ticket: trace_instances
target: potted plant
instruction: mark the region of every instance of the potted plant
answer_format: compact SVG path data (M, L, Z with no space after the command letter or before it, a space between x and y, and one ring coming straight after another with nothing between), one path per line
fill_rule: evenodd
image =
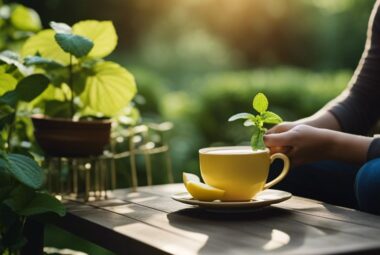
M21 50L21 54L25 59L25 65L35 67L35 72L45 74L51 81L49 86L44 93L33 102L34 106L40 109L45 114L32 116L35 131L34 131L37 142L47 155L54 156L76 157L95 156L102 153L105 145L109 144L111 123L109 118L117 114L130 103L137 91L133 75L124 68L116 63L102 59L113 51L117 44L117 36L112 22L106 21L87 20L76 23L71 27L66 24L53 22L50 23L52 29L43 30L28 39Z

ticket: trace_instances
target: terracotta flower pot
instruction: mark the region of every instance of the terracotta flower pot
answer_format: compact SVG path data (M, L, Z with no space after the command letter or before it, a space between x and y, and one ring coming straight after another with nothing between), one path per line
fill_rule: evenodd
M81 121L73 121L68 119L52 118L40 115L31 116L34 127L34 134L37 142L44 152L49 156L66 157L84 157L101 155L105 146L110 143L111 121L109 120Z

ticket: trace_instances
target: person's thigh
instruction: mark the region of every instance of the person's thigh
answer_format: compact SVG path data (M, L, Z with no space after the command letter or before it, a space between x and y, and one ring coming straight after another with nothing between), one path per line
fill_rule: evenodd
M380 159L375 159L368 162L362 167L360 169L356 177L355 188L356 196L358 201L359 209L371 213L380 214Z
M357 208L354 186L356 173L358 172L359 167L354 165L345 164L340 162L332 161L322 161L290 169L288 174L283 181L272 188L279 189L288 191L295 195L309 198L319 200L324 202L347 207ZM281 162L276 161L271 168L270 176L269 179L273 179L277 175L282 167Z

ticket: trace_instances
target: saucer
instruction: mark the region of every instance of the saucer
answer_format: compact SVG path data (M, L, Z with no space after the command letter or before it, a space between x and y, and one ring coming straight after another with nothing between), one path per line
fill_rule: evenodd
M249 201L233 202L225 202L217 200L211 202L196 200L187 192L178 193L171 196L171 198L175 200L186 204L195 205L208 210L217 211L221 210L222 211L247 210L245 209L256 209L268 206L272 204L279 203L289 199L292 195L291 193L284 191L272 189L267 189L257 194L253 199Z

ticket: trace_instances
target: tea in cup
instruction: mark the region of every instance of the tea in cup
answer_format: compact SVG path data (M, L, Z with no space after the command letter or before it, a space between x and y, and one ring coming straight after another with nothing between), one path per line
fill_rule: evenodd
M269 149L253 151L250 146L234 146L230 147L216 147L204 148L199 150L200 166L201 175L206 184L225 191L222 201L247 201L252 199L258 193L263 190L271 187L281 181L287 175L289 168L289 159L285 154L279 153L270 155ZM268 177L270 166L275 159L280 159L284 161L284 165L280 175L268 183L266 183Z

